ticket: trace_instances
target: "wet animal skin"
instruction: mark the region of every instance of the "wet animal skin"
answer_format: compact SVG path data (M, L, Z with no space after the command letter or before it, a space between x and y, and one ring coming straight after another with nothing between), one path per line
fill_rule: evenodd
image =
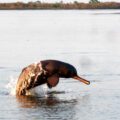
M60 61L56 60L55 60L45 60L41 61L37 63L32 64L24 68L21 73L18 79L18 81L16 87L16 95L26 95L26 92L31 89L35 87L43 84L47 84L48 87L51 88L56 86L59 82L59 78L72 78L80 81L81 82L82 82L88 85L90 84L90 81L86 80L82 78L77 75L77 71L75 67L70 64Z

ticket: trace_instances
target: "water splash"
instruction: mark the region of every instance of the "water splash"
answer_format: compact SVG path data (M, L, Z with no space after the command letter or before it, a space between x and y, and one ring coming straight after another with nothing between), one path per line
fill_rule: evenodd
M29 94L27 92L27 95L29 95L40 97L47 97L48 95L47 96L48 87L46 85L43 85L36 87L30 90L29 89Z
M7 92L11 95L15 95L16 94L15 89L16 91L17 78L15 78L12 76L10 76L10 80L6 86L4 87L9 91Z
M30 96L34 96L47 97L47 89L48 89L46 85L43 85L32 89L26 92L28 93L26 95ZM16 86L18 78L16 78L12 76L11 75L8 83L5 87L7 90L9 95L14 95L12 96L16 95Z

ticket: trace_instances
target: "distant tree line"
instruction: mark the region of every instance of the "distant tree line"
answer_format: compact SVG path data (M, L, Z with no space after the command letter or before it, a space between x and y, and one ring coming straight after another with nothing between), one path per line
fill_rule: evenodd
M90 0L89 3L94 3L92 4L96 3L100 3L99 2L98 0Z
M43 3L39 1L33 2L23 3L23 2L7 3L0 3L0 8L1 10L8 9L12 10L17 9L120 9L120 3L118 2L100 2L97 0L90 0L89 3L82 3L75 1L72 3L64 3L61 1L62 2L52 3Z

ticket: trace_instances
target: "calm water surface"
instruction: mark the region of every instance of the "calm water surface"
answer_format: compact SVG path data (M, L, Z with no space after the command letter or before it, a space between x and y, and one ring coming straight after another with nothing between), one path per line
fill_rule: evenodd
M120 116L120 47L120 10L96 10L90 11L86 10L78 11L80 10L67 11L63 10L51 11L47 10L35 11L30 10L28 11L0 11L0 120L69 120L119 120ZM61 79L57 87L56 87L51 90L47 89L46 86L39 87L35 90L36 94L30 97L24 97L16 98L13 94L16 80L20 73L22 68L32 63L44 59L56 59L68 62L72 64L77 68L79 75L91 81L91 85L87 86L77 81L70 79Z

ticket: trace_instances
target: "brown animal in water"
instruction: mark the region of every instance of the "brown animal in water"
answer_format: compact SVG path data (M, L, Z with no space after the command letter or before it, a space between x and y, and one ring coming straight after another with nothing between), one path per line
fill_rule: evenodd
M75 67L70 64L60 61L54 60L53 60L43 60L36 64L32 64L27 67L24 68L21 73L18 80L16 88L16 95L26 95L26 92L32 88L34 88L35 87L46 83L49 88L55 87L58 83L59 82L59 78L71 78L79 80L79 81L84 83L88 85L90 84L90 81L88 81L78 76Z

